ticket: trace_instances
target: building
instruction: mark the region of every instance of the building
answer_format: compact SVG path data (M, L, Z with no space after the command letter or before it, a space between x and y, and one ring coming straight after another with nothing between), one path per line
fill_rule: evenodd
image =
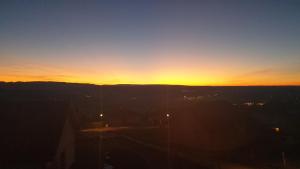
M0 169L13 168L17 169L20 168L33 168L37 169L41 168L54 169L69 169L73 167L75 161L76 143L76 133L78 125L75 121L74 115L68 103L56 101L33 101L8 101L0 103L2 113L1 116L0 126L1 137L0 142L2 146L0 153L1 156L0 161Z

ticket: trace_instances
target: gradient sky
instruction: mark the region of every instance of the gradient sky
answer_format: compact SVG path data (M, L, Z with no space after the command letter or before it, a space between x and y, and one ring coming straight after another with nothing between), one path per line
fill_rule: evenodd
M62 1L20 1L5 0L0 2L0 81L54 81L77 82L101 84L172 84L195 85L300 85L300 1L258 0L198 1L134 1L128 2L111 0L103 1L88 0Z

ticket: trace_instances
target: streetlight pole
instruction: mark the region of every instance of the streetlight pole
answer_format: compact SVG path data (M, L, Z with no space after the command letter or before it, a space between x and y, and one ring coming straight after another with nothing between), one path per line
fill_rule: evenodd
M103 138L101 130L99 130L99 136L98 140L99 138L98 145L98 169L102 169L103 168L102 151L102 146ZM103 127L102 126L104 116L103 111L103 84L100 89L100 98L99 96L100 102L100 106L99 123L99 128Z
M102 169L103 168L102 155L102 143L103 139L102 138L102 134L100 130L99 132L99 136L98 140L99 138L98 145L98 169ZM103 118L104 114L102 113L100 113L99 117L100 121L100 125L103 120Z
M287 166L286 161L286 159L284 149L283 151L283 146L280 135L281 131L282 130L278 127L274 128L273 128L275 132L275 134L277 134L279 146L281 153L281 157L282 165L283 169L286 169L286 164Z
M167 153L168 169L172 168L171 167L171 152L170 137L170 114L168 113L166 114L167 122Z

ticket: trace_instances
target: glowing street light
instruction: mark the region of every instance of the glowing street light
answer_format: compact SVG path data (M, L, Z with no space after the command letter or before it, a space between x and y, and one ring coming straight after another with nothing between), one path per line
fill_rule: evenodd
M103 168L102 153L102 145L103 139L102 134L103 133L99 132L99 136L98 147L98 166L99 168ZM101 123L103 123L103 119L104 115L105 114L101 113L99 115L100 120L98 121Z
M167 166L168 164L168 169L172 168L171 167L171 149L170 136L171 138L170 133L170 114L168 113L166 114L167 122L167 158L168 162Z
M278 127L274 127L276 128L273 128L275 132L280 132L280 128Z
M281 157L283 168L285 169L287 164L286 165L286 160L285 153L282 149L281 152ZM281 138L280 137L280 133L281 129L278 127L274 127L273 129L277 134L278 132L278 138L280 142L278 143L281 144L282 144L280 140Z

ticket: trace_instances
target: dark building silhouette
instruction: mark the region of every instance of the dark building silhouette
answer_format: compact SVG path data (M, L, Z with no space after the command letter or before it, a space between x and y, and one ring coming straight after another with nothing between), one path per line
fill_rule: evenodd
M71 168L74 163L75 157L76 130L77 126L72 110L68 104L64 102L36 101L19 102L17 101L7 101L5 102L1 102L1 111L5 111L5 115L1 120L1 145L3 145L1 149L0 168L50 168L67 169Z

